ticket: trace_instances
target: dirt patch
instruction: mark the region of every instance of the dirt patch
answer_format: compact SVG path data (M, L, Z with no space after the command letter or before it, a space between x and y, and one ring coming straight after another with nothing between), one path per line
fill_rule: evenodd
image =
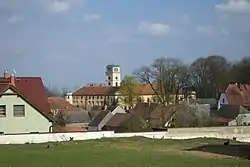
M169 148L161 149L163 148L159 149L153 149L153 151L159 152L170 153L176 155L188 155L199 156L212 159L220 159L237 158L235 157L226 155L211 153L199 151L188 151L176 148L177 147L167 147Z
M226 155L218 154L211 153L199 151L191 151L193 152L187 151L182 151L184 155L185 154L199 156L212 159L221 159L236 158L231 156Z

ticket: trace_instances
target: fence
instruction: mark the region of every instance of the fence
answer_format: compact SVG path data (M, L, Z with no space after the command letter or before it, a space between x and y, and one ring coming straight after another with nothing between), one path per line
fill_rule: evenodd
M88 140L92 139L111 138L120 138L140 136L155 139L182 139L205 138L203 137L211 138L215 138L232 139L236 136L236 140L243 142L250 142L250 127L212 127L210 128L172 128L167 131L161 132L150 132L128 133L115 133L112 131L85 132L73 133L61 133L39 134L33 134L11 135L4 135L0 136L0 144L14 144L35 143L56 142L65 141L69 141L71 137L74 140Z

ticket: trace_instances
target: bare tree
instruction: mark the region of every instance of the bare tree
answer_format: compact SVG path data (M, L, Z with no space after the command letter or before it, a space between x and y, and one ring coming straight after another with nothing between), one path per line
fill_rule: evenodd
M176 97L178 97L179 94L181 89L186 85L188 78L188 69L179 59L171 58L159 58L154 60L153 64L150 66L144 66L138 69L134 72L135 77L139 79L142 83L150 84L158 99L160 103L165 104L169 104L171 100L171 95L176 95ZM176 98L176 102L177 102L178 98Z
M229 81L228 78L228 72L230 68L230 64L228 62L224 57L216 55L212 55L205 58L199 58L192 63L190 67L190 69L192 73L192 80L193 84L196 89L197 96L200 97L213 98L217 98L221 89L223 89L227 86Z

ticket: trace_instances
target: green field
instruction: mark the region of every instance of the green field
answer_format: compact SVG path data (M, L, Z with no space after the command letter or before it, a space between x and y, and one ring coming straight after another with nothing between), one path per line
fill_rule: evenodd
M232 143L228 146L223 146L224 140L208 139L182 140L152 140L141 138L134 138L132 139L108 139L84 141L77 141L49 144L50 148L47 148L47 144L36 144L14 145L0 145L0 167L85 167L161 167L237 167L250 167L250 160L246 160L250 155L250 145L242 143ZM233 157L227 155L235 155Z

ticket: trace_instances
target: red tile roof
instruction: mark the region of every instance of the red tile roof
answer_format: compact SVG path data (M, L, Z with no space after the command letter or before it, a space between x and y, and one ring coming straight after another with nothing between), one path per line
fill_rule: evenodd
M49 119L51 120L51 119L48 115L48 114L50 111L49 102L48 104L47 98L47 94L44 86L41 77L16 77L15 80L15 85L11 85L10 82L10 78L8 78L0 77L0 90L4 91L9 88L16 92L17 93L22 97L30 104L35 107L38 111ZM4 93L2 92L0 91L0 93ZM2 89L6 88L5 89L5 90Z
M141 95L155 95L155 93L150 84L140 84L136 87L138 87L137 90L138 88L138 93Z
M81 88L74 93L73 94L73 95L78 96L92 96L94 95L99 96L97 95L103 96L108 95L112 95L117 91L118 91L119 88L118 87L104 86L97 86L93 85L95 86L85 86Z
M74 111L76 110L79 111L82 109L80 108L75 106L66 101L64 98L60 97L50 97L48 98L48 102L49 104L51 109L67 110Z
M119 91L119 87L104 86L94 85L92 86L85 86L76 91L73 95L78 96L98 96L98 95L102 96L109 95L113 95L117 92ZM150 85L151 84L139 84L137 87L138 93L141 95L153 95L155 94L153 90Z
M250 107L250 85L246 84L230 84L226 90L225 92L229 102L229 104L234 105L241 105L248 108Z

